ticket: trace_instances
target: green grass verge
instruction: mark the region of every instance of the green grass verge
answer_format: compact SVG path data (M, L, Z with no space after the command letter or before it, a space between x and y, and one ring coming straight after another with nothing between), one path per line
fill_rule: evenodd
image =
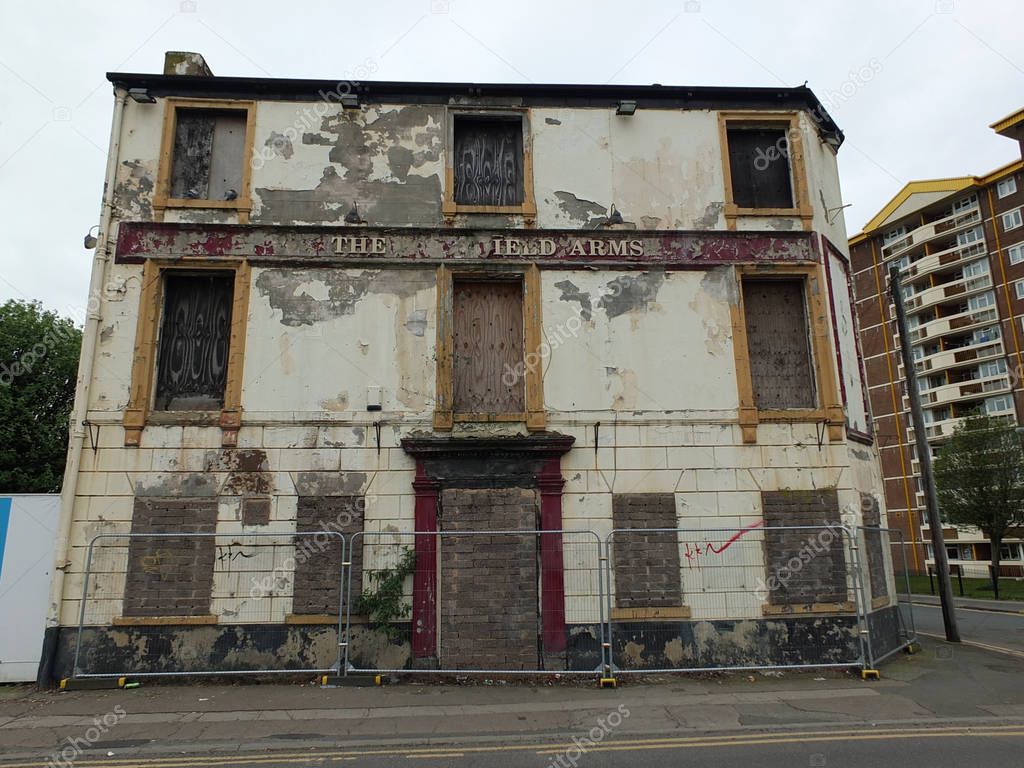
M963 578L964 597L983 599L995 599L990 581L986 579L970 578ZM1024 601L1024 581L1003 577L999 581L1000 600L1013 600ZM910 575L910 591L915 594L931 594L928 576ZM959 582L954 574L952 578L952 587L954 596L960 596ZM897 575L898 588L902 591L906 587L903 575ZM937 595L938 585L938 579L933 577L934 585Z

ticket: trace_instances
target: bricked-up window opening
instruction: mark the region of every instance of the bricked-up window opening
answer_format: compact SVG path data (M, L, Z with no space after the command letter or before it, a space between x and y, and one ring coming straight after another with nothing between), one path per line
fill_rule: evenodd
M794 204L788 142L786 130L779 128L728 128L727 133L728 148L733 202L740 208L762 208L785 209L793 208Z
M810 409L817 407L817 396L814 377L804 283L802 279L784 280L760 280L744 279L743 284L743 297L750 371L756 407L760 410Z
M241 192L245 159L246 115L244 111L181 108L177 110L171 174L170 197L175 199L228 200L236 199Z
M672 532L651 532L633 531L616 534L614 541L613 562L615 577L615 599L617 608L644 608L677 607L682 605L679 534ZM675 497L672 493L650 494L613 494L613 527L617 529L677 529Z
M292 613L296 615L338 615L340 603L342 552L339 540L334 537L325 538L322 544L317 539L322 537L296 537L296 543L299 550L295 566ZM326 531L336 531L344 535L347 541L353 534L363 531L365 502L361 496L299 496L297 509L296 530L299 534ZM362 595L363 566L363 542L357 538L358 543L349 554L351 563L351 599L353 603Z
M210 614L215 554L215 539L210 536L147 537L143 534L211 533L215 532L218 504L216 499L170 499L137 497L134 502L131 531L135 536L130 540L122 615L135 617L172 616L202 616Z
M883 537L888 538L888 534L884 534L881 530L881 517L878 499L871 494L861 493L861 505L863 520L865 545L871 595L873 600L887 597L889 593L886 575L884 550L885 544Z
M520 206L524 199L524 169L522 119L484 119L471 116L456 116L454 124L454 201L458 204L496 206Z
M459 414L518 414L524 412L525 383L523 300L522 281L479 281L455 279L453 283L452 384L454 411Z
M154 407L159 410L216 410L222 407L227 374L233 295L233 275L217 273L213 274L168 275L165 280L163 315L160 330Z
M762 492L762 503L765 523L764 540L768 604L784 606L848 603L847 571L843 533L837 527L840 523L838 496L835 489L817 491L784 491ZM810 526L801 529L794 526Z

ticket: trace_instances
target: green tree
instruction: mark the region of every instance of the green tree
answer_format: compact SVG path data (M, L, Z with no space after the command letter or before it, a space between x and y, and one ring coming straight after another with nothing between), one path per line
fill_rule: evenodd
M68 421L74 397L82 332L71 321L45 309L39 303L10 300L0 306L0 493L36 493L57 492L61 486L68 441Z
M992 417L977 415L969 417L958 425L949 441L940 449L933 466L941 514L946 521L958 526L975 526L990 540L994 596L998 599L998 579L1001 545L1010 528L1024 526L1024 452L1021 441L1013 426Z

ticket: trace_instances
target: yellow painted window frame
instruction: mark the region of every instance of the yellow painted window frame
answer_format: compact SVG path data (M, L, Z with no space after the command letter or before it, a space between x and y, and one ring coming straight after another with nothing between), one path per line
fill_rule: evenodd
M744 443L757 443L757 424L777 422L825 423L830 441L842 441L845 422L844 410L839 397L830 330L830 320L825 294L825 282L821 265L753 266L735 266L738 299L731 309L731 319L739 401L739 419ZM812 365L818 404L816 408L806 409L763 410L757 408L752 381L743 294L743 281L745 277L755 279L802 280L810 335Z
M531 226L536 221L537 209L534 190L532 141L530 112L528 108L475 109L471 108L449 108L446 112L445 141L445 187L441 213L449 226L455 216L461 214L503 214L522 215ZM519 118L521 120L523 149L523 202L519 205L509 206L471 205L457 203L454 198L455 185L454 180L454 131L456 119L464 116L503 119Z
M167 98L164 113L157 183L153 201L154 216L157 221L162 221L166 209L191 208L235 210L241 224L248 224L252 206L251 185L252 160L255 135L256 101ZM238 197L233 200L203 200L170 197L170 190L174 147L177 124L177 113L179 109L230 111L246 112L246 132L244 141L242 179Z
M808 187L804 151L798 112L790 111L771 112L757 111L731 111L717 113L725 190L725 207L724 212L728 230L737 229L737 219L741 217L761 217L782 216L801 217L803 230L811 230L813 214ZM789 163L794 204L791 208L741 208L734 202L728 140L728 131L730 127L751 128L784 128L789 142Z
M523 287L524 360L532 355L539 361L542 339L541 280L538 265L510 265L499 270L494 269L452 268L443 264L437 267L437 308L436 399L433 423L437 431L451 431L455 422L525 422L528 431L543 431L546 427L546 414L544 406L542 365L525 366L525 412L511 413L456 413L453 409L453 337L454 319L453 286L456 279L521 279Z
M147 259L144 265L130 387L129 401L123 414L124 440L125 446L139 446L146 424L181 424L219 426L222 430L222 446L229 447L237 446L237 436L241 421L241 395L251 276L249 261L219 261L203 259L180 259L172 261ZM202 271L232 272L234 276L227 372L223 405L219 411L153 411L153 405L157 355L166 275L170 273L193 273Z

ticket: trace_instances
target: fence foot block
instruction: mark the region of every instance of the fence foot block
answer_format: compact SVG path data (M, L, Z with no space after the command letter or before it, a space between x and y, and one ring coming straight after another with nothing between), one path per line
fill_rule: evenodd
M599 681L599 687L603 689L604 688L617 688L617 679L613 677L602 677Z
M903 650L908 655L912 655L920 652L921 646L916 642L912 642L906 646Z
M861 674L862 680L868 681L869 679L880 680L880 674L878 670L874 669L868 669L866 668L861 670Z
M321 687L370 687L383 685L386 681L384 675L360 674L351 674L346 676L334 675L324 675L321 679Z
M65 678L60 680L59 689L63 691L98 690L125 688L127 683L127 678L123 677L116 678Z

